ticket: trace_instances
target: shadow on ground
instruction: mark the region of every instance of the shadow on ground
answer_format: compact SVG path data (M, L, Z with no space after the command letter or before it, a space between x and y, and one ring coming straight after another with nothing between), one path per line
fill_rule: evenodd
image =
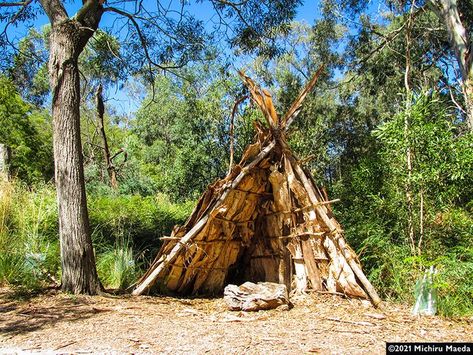
M71 296L59 299L55 302L54 306L38 301L35 296L28 298L22 302L18 302L18 298L10 292L4 292L0 291L0 334L9 335L13 336L38 330L47 326L53 326L60 322L72 322L89 318L99 313L107 312L110 310L97 308L90 305L87 299Z

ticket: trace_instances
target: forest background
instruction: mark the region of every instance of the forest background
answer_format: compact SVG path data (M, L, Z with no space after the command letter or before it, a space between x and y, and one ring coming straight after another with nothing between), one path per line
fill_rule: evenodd
M129 18L113 19L96 32L79 58L81 81L81 130L89 213L99 276L106 288L126 289L145 270L161 244L159 238L170 234L173 225L184 222L200 194L216 179L224 177L229 167L231 137L234 137L236 162L254 135L252 121L262 119L257 109L245 100L231 119L235 101L247 94L235 71L241 68L272 93L279 112L285 112L309 78L322 63L326 68L290 132L290 144L331 198L342 199L333 208L346 233L349 244L355 249L369 278L384 299L413 303L415 282L427 267L435 266L440 313L447 316L473 315L473 139L469 98L461 66L448 27L433 4L427 2L327 1L300 4L290 22L266 28L268 40L251 44L251 37L232 37L232 21L222 29L222 18L206 10L195 16L190 27L180 29L186 44L150 43L161 50L149 53L160 66L151 66L136 57L136 39L107 29L115 21L122 21L124 27L130 25ZM61 277L52 139L51 98L47 67L50 25L41 26L41 13L31 25L7 26L1 41L0 108L0 143L8 149L8 181L1 181L0 208L0 282L25 293L36 292ZM470 39L473 31L473 1L458 2L460 18ZM197 14L206 3L183 3ZM2 13L1 23L9 24L12 14ZM103 117L99 113L102 99L105 109ZM234 132L230 134L233 118Z

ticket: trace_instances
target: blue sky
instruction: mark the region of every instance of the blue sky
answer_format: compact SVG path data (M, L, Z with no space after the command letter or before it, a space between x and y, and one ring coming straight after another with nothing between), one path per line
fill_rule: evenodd
M119 113L125 113L135 111L139 103L139 99L131 96L129 92L115 88L111 88L108 92L109 102ZM215 13L209 1L197 2L193 0L189 4L187 11L205 23L205 27L210 31L215 23ZM300 21L304 21L309 24L313 24L321 15L320 11L321 1L317 0L306 0L297 10L296 20ZM17 26L10 26L8 33L9 37L12 42L16 42L24 36L28 32L28 28L24 23ZM115 30L119 27L119 23L113 22L117 19L117 15L110 13L105 13L102 19L100 26L103 30L113 26ZM69 16L73 16L82 5L82 1L67 1L66 6ZM49 23L47 16L40 12L34 22L29 25L38 29ZM143 5L151 10L156 7L156 1L143 0ZM132 12L133 1L129 3L120 4L120 8L130 7L128 10ZM168 0L174 7L179 5L180 1ZM118 21L125 21L123 18ZM116 34L120 37L122 35ZM373 6L372 2L369 3Z
M130 97L128 93L122 90L117 90L117 88L111 88L107 95L110 99L110 104L113 105L118 112L124 113L136 110L138 103L136 97ZM209 1L197 2L192 0L187 9L188 12L204 22L207 29L210 31L215 22L215 13ZM26 35L29 27L40 29L49 23L47 16L40 10L35 21L29 24L20 23L15 26L9 26L8 33L9 38L13 43L17 43L20 39ZM320 17L320 1L316 0L307 0L298 8L296 20L305 21L310 24L314 23L315 19ZM105 13L101 21L100 28L105 29L113 26L118 27L114 22L117 18L116 14L109 13ZM82 5L82 1L68 1L64 3L69 16L73 16ZM156 6L156 1L143 0L143 5L151 9ZM175 6L179 4L179 1L168 0ZM129 11L133 11L131 7L134 3L124 4L130 7ZM123 8L122 3L119 8Z
M309 23L313 23L316 18L320 17L320 0L307 0L298 8L296 20L304 20ZM210 27L214 15L214 11L209 1L199 2L191 1L187 11L205 22ZM28 27L22 23L18 23L17 26L10 26L8 31L10 40L17 40L23 37L28 32ZM69 1L65 3L69 16L73 16L82 5L82 1ZM32 27L39 28L49 23L47 16L40 10L36 19L31 25ZM104 28L112 25L115 15L108 13L106 13L102 19L100 27ZM143 5L152 8L155 1L144 0Z

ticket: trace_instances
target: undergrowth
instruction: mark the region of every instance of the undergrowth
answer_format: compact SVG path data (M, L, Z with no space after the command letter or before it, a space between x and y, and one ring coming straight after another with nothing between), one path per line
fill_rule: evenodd
M56 237L57 219L54 190L45 185L39 185L29 190L18 182L10 182L2 181L0 187L0 284L7 284L19 289L35 290L54 280L60 274L59 242Z
M365 272L375 288L383 299L396 302L401 302L413 305L415 301L414 292L416 283L431 266L435 266L434 286L437 290L438 297L437 314L448 317L473 315L473 217L467 212L461 212L453 208L443 213L441 222L438 215L436 225L431 225L421 254L413 256L409 247L405 244L396 242L389 229L373 221L365 221L361 223L352 223L347 230L348 241L357 250Z
M173 204L163 194L153 197L104 195L89 197L89 210L92 235L97 262L98 273L105 287L124 289L134 282L144 267L160 246L160 237L170 233L174 225L183 223L191 210L193 203ZM19 290L35 290L60 281L61 277L57 211L54 186L46 184L28 187L17 181L6 182L2 181L0 185L0 285L8 285Z
M134 283L139 275L140 268L136 261L137 258L133 251L132 244L129 238L125 237L120 237L115 241L114 245L107 245L103 246L104 251L97 255L97 269L100 279L106 288L124 290Z

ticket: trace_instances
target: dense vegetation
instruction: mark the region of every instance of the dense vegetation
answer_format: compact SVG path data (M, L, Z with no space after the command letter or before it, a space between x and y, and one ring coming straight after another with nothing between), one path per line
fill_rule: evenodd
M274 41L277 51L259 51L256 56L240 59L251 75L273 92L280 111L284 112L310 76L322 62L327 65L323 78L308 99L290 134L290 143L331 197L342 199L333 209L345 230L349 243L358 253L368 276L384 298L412 303L415 282L428 266L435 265L440 313L447 316L473 315L473 135L467 125L465 101L454 73L457 65L440 20L432 11L422 11L413 17L408 5L391 7L377 22L340 2L325 1L321 17L312 25L294 21ZM173 226L185 221L199 195L212 181L225 175L229 165L230 121L234 101L246 94L234 71L215 53L175 71L175 75L157 72L151 84L147 73L135 73L134 77L121 77L115 72L121 64L108 51L111 47L120 54L120 46L112 36L99 31L81 58L87 79L83 85L81 124L86 184L92 233L99 275L106 287L126 289L147 265L159 246L159 237L169 234ZM29 290L39 288L60 279L60 266L57 213L54 185L50 112L44 106L49 96L45 70L46 62L44 33L32 31L22 41L23 50L34 52L36 60L32 66L23 52L15 55L0 77L0 143L11 148L10 181L1 183L0 198L0 282ZM94 93L99 82L107 87L119 81L123 92L135 93L144 98L136 112L117 113L110 101L106 101L105 129L111 154L119 153L114 160L119 188L111 188L96 111ZM236 157L254 135L251 121L261 118L253 106L243 103L235 116ZM335 9L345 9L346 16L337 16ZM347 21L348 15L360 22Z

